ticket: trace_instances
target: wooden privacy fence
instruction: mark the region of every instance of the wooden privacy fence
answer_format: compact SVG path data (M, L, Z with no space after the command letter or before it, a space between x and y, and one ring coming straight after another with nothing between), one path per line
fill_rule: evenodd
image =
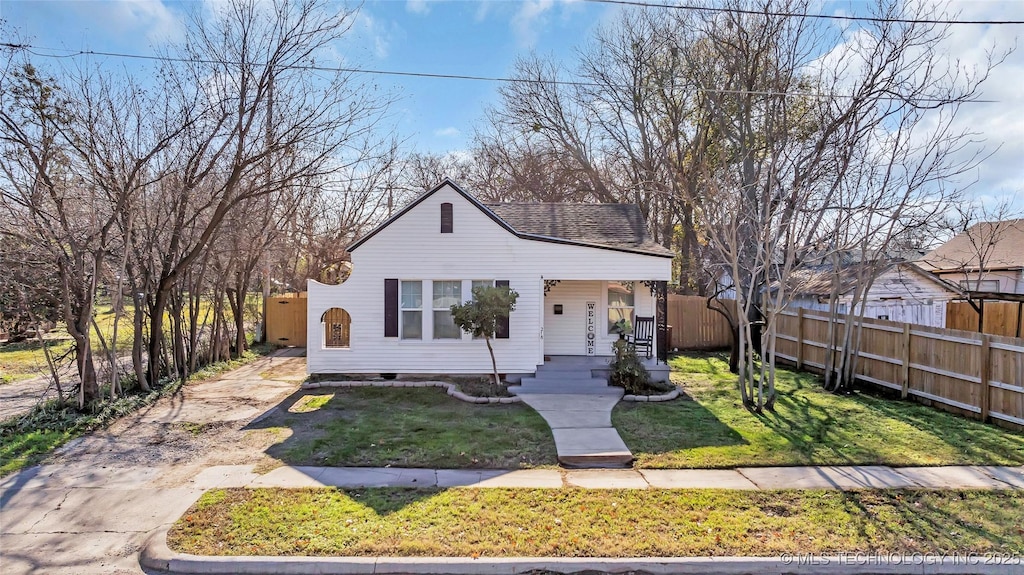
M990 301L983 303L984 309L984 323L982 332L993 335L1016 337L1021 337L1024 333L1024 302L1008 302ZM978 312L967 302L951 302L947 304L946 328L978 332Z
M859 356L856 365L856 377L860 380L898 391L901 395L951 411L986 421L990 420L1011 427L1024 426L1024 340L965 331L920 326L873 319L864 319ZM783 311L778 320L777 358L793 363L799 369L811 368L819 372L824 372L828 330L827 315L799 309ZM845 319L837 327L833 346L837 349Z
M668 303L667 323L672 327L672 335L669 348L682 349L713 349L727 347L731 345L731 331L728 321L718 312L706 308L706 298L699 296L689 296L669 294Z
M307 304L307 299L304 292L300 294L290 294L285 296L264 298L266 334L266 341L270 343L289 346L306 346Z

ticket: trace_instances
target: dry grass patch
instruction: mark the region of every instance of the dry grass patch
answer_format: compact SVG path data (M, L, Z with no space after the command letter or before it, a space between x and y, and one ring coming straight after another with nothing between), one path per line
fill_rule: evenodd
M538 414L524 404L470 404L451 398L440 388L393 388L359 387L302 391L287 399L274 414L258 422L255 426L288 428L292 432L284 441L269 448L266 454L288 465L454 468L526 468L556 464L556 453L550 429Z
M756 492L717 490L449 489L318 489L232 489L207 492L172 528L167 539L173 550L201 555L438 556L648 557L653 556L773 556L785 553L905 553L981 552L1024 553L1024 492L899 490L846 492L836 491L790 491Z

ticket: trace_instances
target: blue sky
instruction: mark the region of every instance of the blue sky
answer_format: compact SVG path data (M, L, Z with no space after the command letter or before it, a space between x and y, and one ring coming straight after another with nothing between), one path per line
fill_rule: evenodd
M345 46L341 47L348 64L362 68L497 77L508 76L517 57L532 50L568 59L575 45L584 40L601 19L615 13L615 7L576 1L551 0L519 1L485 1L384 0L366 2L357 15ZM154 45L176 36L181 13L196 6L177 1L135 0L0 0L0 15L32 44L49 48L152 54ZM497 82L375 76L372 80L400 94L395 116L402 136L407 137L412 150L442 152L465 149L471 141L473 124L482 118L485 106L496 101Z
M501 77L508 76L516 58L534 50L572 63L572 50L584 43L598 24L612 19L620 7L577 0L477 1L413 0L366 1L358 15L350 35L340 48L348 65L371 69ZM180 33L182 12L199 5L180 1L138 0L0 0L0 16L31 44L48 48L152 54L153 47ZM490 82L375 76L374 81L399 93L395 121L410 150L437 152L465 150L471 142L473 125L483 119L485 105L495 103L498 83ZM1024 72L1024 42L992 75L980 96L996 103L968 105L962 112L962 126L980 132L991 155L977 171L967 176L978 180L973 189L975 195L990 199L1015 193L1024 205L1024 91L1019 88ZM940 50L968 64L979 62L988 46L1012 47L1024 33L1024 26L959 26ZM964 0L953 4L962 19L1024 19L1024 0ZM822 3L821 13L857 12L861 1Z

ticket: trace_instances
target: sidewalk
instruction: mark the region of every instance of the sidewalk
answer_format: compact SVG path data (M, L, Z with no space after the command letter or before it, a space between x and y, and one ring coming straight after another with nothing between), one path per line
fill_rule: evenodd
M758 490L794 489L838 489L843 490L905 488L955 489L1024 489L1024 467L972 466L925 467L847 466L775 467L712 470L606 469L569 470L563 469L498 470L283 466L262 475L255 474L250 465L210 466L193 478L190 487L197 489L244 487L272 487L293 488L326 486L337 487L495 488L680 489L699 489L704 488Z

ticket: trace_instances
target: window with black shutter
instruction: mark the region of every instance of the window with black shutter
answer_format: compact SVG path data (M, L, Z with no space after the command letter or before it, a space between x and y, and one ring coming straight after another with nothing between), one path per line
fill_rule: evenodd
M510 317L506 317L500 319L496 326L495 333L495 339L508 339L510 336ZM495 280L495 287L510 287L510 283L509 280Z

